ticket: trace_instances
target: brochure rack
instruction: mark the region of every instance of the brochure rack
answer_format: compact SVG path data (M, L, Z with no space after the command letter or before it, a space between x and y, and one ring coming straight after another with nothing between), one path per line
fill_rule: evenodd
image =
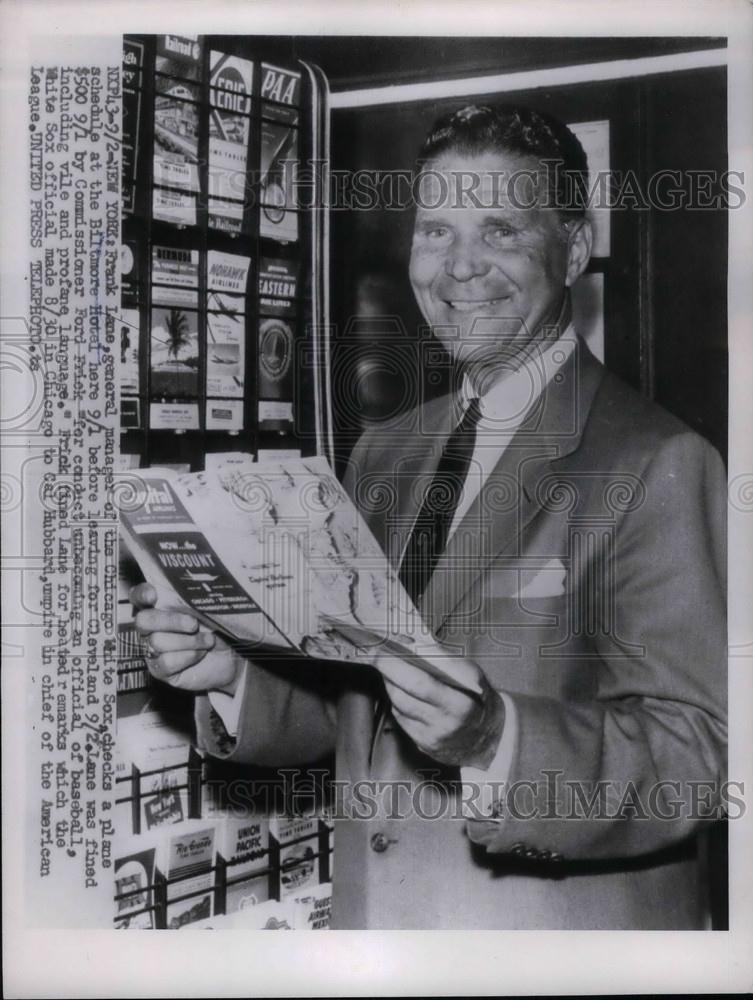
M254 38L168 35L124 37L121 293L121 471L160 465L193 472L209 468L215 455L241 451L255 457L331 455L326 355L328 330L324 190L328 112L326 80L317 68L295 58L289 43ZM289 836L296 819L262 818L264 846L249 856L229 853L227 838L243 819L216 804L209 793L208 762L193 746L191 703L151 682L135 630L129 625L128 585L138 581L123 574L120 597L117 809L121 847L115 866L115 926L122 927L197 927L260 904L272 926L291 926L289 907L294 896L329 882L332 831L322 819L301 820L315 825L305 836ZM325 897L319 892L317 917L308 926L326 926ZM222 784L222 764L213 761L212 782Z

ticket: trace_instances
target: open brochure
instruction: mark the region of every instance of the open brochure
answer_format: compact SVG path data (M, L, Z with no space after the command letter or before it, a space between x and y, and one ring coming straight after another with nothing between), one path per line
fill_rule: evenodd
M121 523L128 544L146 579L158 588L161 606L187 606L204 624L243 646L247 654L280 651L321 659L372 664L381 652L399 656L462 690L479 690L471 676L463 676L431 635L370 530L323 458L289 459L283 462L254 463L250 457L236 456L219 463L211 471L179 474L160 467L127 473L132 492L128 502L121 504Z

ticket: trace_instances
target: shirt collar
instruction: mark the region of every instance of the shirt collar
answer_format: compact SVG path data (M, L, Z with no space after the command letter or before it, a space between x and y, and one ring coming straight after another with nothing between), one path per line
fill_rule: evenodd
M477 396L481 413L480 426L487 424L497 431L513 430L520 425L559 370L567 361L575 348L577 339L572 323L568 325L557 339L544 341L517 369L504 369L500 371L499 377L489 381L487 389L479 397L467 376L463 377L460 395L460 403L464 413L471 399Z

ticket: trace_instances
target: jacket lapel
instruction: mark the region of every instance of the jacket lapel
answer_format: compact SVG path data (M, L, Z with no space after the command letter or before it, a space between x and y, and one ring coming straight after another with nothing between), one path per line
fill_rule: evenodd
M435 633L494 559L508 553L518 555L520 534L541 509L553 463L572 453L579 445L589 410L603 374L602 367L580 339L575 350L559 373L562 377L551 381L515 435L453 535L434 572L419 608L426 623Z

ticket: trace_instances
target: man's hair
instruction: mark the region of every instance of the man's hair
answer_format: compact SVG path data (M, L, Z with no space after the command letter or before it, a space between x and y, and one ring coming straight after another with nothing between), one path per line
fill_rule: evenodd
M546 171L550 206L557 208L567 219L584 217L588 193L588 168L586 155L579 140L566 125L550 115L519 106L495 105L470 105L440 117L431 128L419 152L417 163L418 171L424 169L427 163L450 151L473 157L491 151L533 158L542 163Z

